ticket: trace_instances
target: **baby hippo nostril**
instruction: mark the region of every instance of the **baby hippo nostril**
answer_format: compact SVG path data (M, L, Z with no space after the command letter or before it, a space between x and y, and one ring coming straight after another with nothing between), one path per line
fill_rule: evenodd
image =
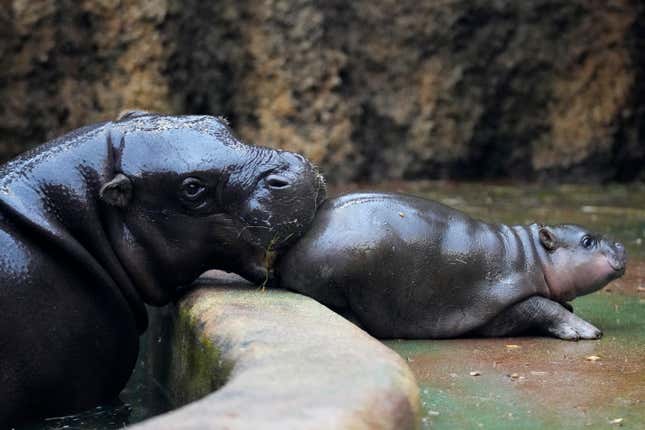
M277 189L282 189L286 188L290 186L290 183L288 179L282 176L278 175L269 175L266 179L267 184L272 188Z
M624 262L626 261L627 255L626 249L625 249L623 244L619 242L615 242L614 245L616 251L620 259Z
M619 242L613 242L613 252L608 255L609 259L609 262L613 269L622 273L625 269L627 260L627 253L625 249L623 244Z

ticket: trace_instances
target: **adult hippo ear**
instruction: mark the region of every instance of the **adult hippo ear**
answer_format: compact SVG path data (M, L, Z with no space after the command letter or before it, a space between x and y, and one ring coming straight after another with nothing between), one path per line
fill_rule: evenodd
M549 251L554 251L557 247L557 242L555 234L546 226L542 225L539 228L539 236L540 242L545 249Z
M123 174L120 173L115 175L113 179L103 185L100 190L100 195L101 199L110 205L113 206L122 208L128 205L132 197L132 183L130 179Z

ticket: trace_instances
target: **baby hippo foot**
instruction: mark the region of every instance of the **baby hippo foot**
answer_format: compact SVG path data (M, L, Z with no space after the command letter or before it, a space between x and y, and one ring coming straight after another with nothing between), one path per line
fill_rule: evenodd
M582 339L599 339L602 335L602 331L597 328L593 325L572 313L567 313L563 318L552 321L551 325L547 327L547 331L554 336L566 340L571 340L576 341Z
M542 296L533 296L510 307L475 332L485 336L511 336L536 331L554 336L558 338L568 340L591 339L597 339L602 336L602 332L594 326L571 312L571 305L556 302Z

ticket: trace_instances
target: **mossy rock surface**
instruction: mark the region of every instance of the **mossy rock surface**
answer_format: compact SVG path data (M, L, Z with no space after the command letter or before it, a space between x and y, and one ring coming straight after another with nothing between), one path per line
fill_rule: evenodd
M416 381L407 364L395 353L343 318L308 297L280 290L261 290L230 277L201 278L196 288L182 300L175 315L171 367L166 373L172 386L171 395L181 403L203 395L205 390L218 388L224 378L221 388L177 410L141 423L135 429L236 429L240 428L313 429L402 429L418 427L419 395Z

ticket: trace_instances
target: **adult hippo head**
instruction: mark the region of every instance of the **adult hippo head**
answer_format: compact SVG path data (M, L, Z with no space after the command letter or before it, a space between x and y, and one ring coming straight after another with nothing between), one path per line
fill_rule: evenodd
M139 335L147 326L145 303L159 305L169 302L178 286L188 283L210 268L236 272L257 284L266 281L273 255L307 230L325 193L324 182L313 166L297 154L246 145L235 138L223 120L208 116L168 116L138 112L130 113L116 121L87 126L41 146L0 167L0 364L0 427L7 428L31 418L75 412L114 398L124 386L136 361Z
M137 113L114 123L110 131L113 164L112 177L101 186L100 196L111 208L109 230L112 244L146 302L154 304L166 303L176 287L189 282L208 269L221 269L236 273L257 284L265 282L270 278L269 267L275 252L300 236L312 221L318 204L326 197L324 181L313 166L300 155L289 152L245 145L234 137L227 125L221 119L205 116L174 117Z

